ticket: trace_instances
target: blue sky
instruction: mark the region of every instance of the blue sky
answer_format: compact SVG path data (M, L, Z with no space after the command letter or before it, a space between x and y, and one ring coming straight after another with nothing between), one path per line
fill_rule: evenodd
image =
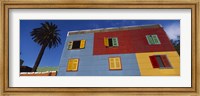
M131 26L143 25L152 24L161 24L166 32L169 38L172 39L176 40L178 35L179 37L180 35L180 20L20 20L20 51L21 53L20 58L24 60L24 64L22 65L26 66L33 67L34 64L40 50L41 46L40 46L32 40L32 36L31 38L30 33L32 30L32 29L40 27L42 22L43 23L47 21L50 22L51 22L57 25L60 33L61 39L62 44L55 48L50 49L48 48L47 47L40 63L39 67L52 66L59 66L60 56L61 58L62 50L63 50L67 34L68 31L81 30L93 29L104 28L114 27Z

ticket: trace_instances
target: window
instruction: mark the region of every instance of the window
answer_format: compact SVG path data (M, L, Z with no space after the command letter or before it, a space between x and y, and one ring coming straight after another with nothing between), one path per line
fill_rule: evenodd
M78 69L79 59L77 58L72 58L74 59L69 59L68 62L67 67L67 71L77 71Z
M172 67L166 55L152 55L154 56L149 56L152 64L153 68L172 68Z
M78 40L76 41L72 41L68 42L68 48L69 50L74 49L81 49L85 48L85 42L87 41L83 40Z
M107 47L115 47L119 46L118 42L118 38L117 37L113 37L111 38L105 37L104 40L104 45Z
M151 45L161 44L159 39L157 35L146 35L146 38L150 46Z
M109 69L112 70L121 70L122 68L120 57L110 57L109 60Z

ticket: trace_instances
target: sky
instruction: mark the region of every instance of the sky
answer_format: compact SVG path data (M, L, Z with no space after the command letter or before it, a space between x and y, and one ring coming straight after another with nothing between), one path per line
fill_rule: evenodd
M41 60L39 67L45 67L50 66L54 67L59 66L59 63L67 36L67 32L69 31L82 30L94 29L105 28L113 27L132 26L144 25L153 24L161 24L163 27L169 38L174 40L178 39L177 36L180 36L180 20L20 20L20 59L23 59L24 61L23 66L26 66L33 67L37 57L41 48L38 44L33 41L31 36L30 35L30 31L31 33L34 28L38 28L41 27L41 23L47 22L51 22L57 25L58 26L59 34L60 32L61 43L58 47L49 49L50 48L46 48L46 49Z

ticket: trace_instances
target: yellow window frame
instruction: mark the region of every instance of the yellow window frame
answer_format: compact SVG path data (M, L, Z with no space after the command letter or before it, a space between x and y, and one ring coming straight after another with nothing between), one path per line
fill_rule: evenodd
M109 57L108 62L109 60L109 70L122 70L121 58L119 57Z
M77 58L71 58L73 59L69 59L67 65L66 71L69 72L74 72L78 71L79 59Z

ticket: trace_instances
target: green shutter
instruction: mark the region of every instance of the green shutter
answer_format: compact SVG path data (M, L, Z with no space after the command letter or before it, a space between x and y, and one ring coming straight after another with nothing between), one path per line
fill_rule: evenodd
M116 38L112 38L112 45L115 46L119 46L118 41L119 40L115 37Z
M146 35L146 38L149 44L152 45L150 44L155 44L154 41L150 35Z
M71 50L73 45L73 41L69 41L71 42L68 42L68 50Z
M160 44L159 37L158 39L157 35L151 35L155 44Z

